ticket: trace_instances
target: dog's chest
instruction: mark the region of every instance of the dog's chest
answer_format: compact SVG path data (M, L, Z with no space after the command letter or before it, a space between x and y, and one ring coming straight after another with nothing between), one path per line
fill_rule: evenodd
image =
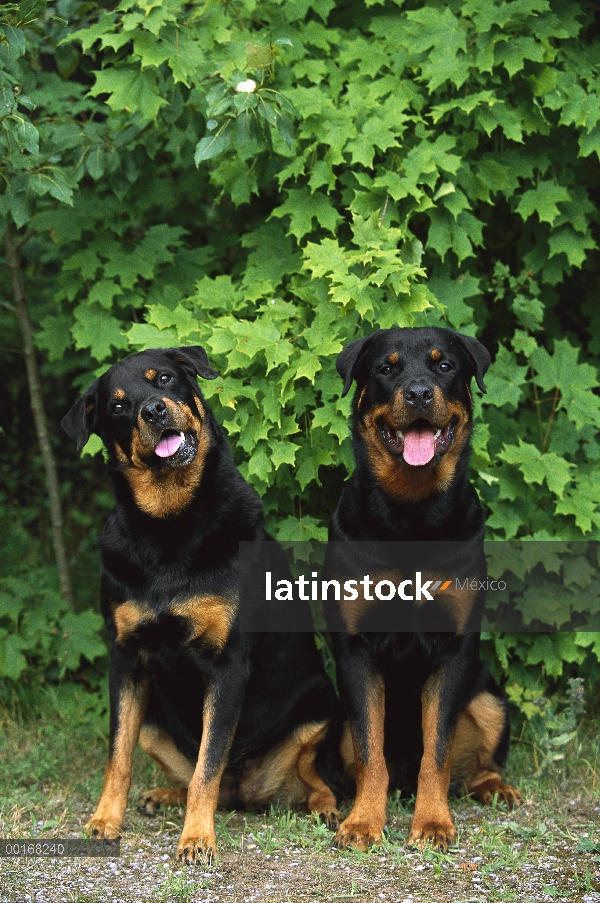
M178 598L160 606L154 606L142 601L130 600L112 606L112 619L116 635L117 644L132 651L147 652L168 648L189 649L201 647L220 653L227 641L236 613L236 602L215 594L198 594L185 598Z

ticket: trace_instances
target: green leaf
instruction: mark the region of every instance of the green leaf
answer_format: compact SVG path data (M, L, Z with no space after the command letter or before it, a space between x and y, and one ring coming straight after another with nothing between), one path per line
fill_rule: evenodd
M39 154L39 133L37 128L27 119L17 115L11 117L16 123L15 133L20 149L25 150L33 154Z
M247 472L250 477L255 476L263 483L268 483L269 475L273 468L272 462L270 460L266 443L263 441L258 445L249 462Z
M296 454L300 446L288 440L284 441L269 442L269 452L272 464L276 470L283 464L288 464L293 466L295 463Z
M540 222L547 222L551 224L556 220L560 213L557 203L570 201L570 196L566 188L552 180L540 182L535 188L524 192L516 208L516 212L525 220L537 212Z
M519 446L504 445L498 457L510 464L517 465L526 482L541 484L545 481L552 492L562 499L565 487L572 481L571 471L574 466L557 455L552 453L541 454L537 447L518 438Z
M5 631L0 631L0 675L16 681L27 668L27 661L21 650L27 649L28 644L26 640L17 634L3 635Z
M596 369L588 363L578 363L579 350L572 346L568 339L555 340L553 354L542 347L537 348L531 356L531 363L536 372L535 382L546 392L557 387L560 391L560 398L557 407L564 410L571 421L580 429L591 422L600 427L600 398L591 391L598 386L598 375Z
M107 654L106 645L100 640L99 633L103 626L103 619L98 612L88 610L77 613L67 612L64 616L60 625L61 635L60 651L61 675L67 670L76 670L80 667L82 656L90 662Z
M158 86L157 73L150 69L141 70L135 65L123 65L122 66L109 68L94 73L96 81L94 86L89 90L89 96L96 97L105 94L109 95L107 102L110 108L115 111L139 112L144 119L154 121L161 107L168 102L160 96Z
M587 255L588 250L596 249L598 246L590 234L581 234L568 225L566 225L554 230L548 238L548 243L550 250L550 257L560 253L565 253L570 266L581 267Z
M586 133L581 133L579 137L579 154L583 157L589 157L594 151L600 160L600 127L596 126Z
M487 395L482 398L482 405L491 405L502 408L505 404L510 410L516 411L523 397L524 388L526 384L527 366L518 366L514 355L507 350L504 346L500 346L494 362L485 377Z
M112 347L118 350L124 350L128 348L128 338L123 334L120 322L109 315L105 309L98 304L77 306L74 315L75 322L71 329L71 333L75 342L75 347L81 349L88 349L94 358L99 361L103 361L110 357Z
M207 135L197 144L194 155L194 161L197 167L203 161L214 158L228 148L231 143L231 132L228 128L213 135Z
M65 354L71 345L71 340L69 329L72 319L64 314L53 314L43 318L40 324L41 328L35 335L35 343L37 347L46 351L50 361L57 361L62 360Z
M563 498L558 500L555 507L555 513L574 517L577 527L584 533L591 532L593 525L600 527L600 493L597 486L596 491L591 493L589 485L584 484L568 490Z
M448 321L453 328L457 329L473 322L473 308L465 303L466 298L480 295L480 280L468 273L463 273L453 279L450 268L437 266L428 283L429 289L438 300L445 308Z
M278 217L290 216L289 233L300 239L313 230L312 220L316 219L318 226L335 234L336 229L342 218L326 195L317 190L312 194L305 188L295 190L291 189L287 190L285 202L274 210L272 215Z

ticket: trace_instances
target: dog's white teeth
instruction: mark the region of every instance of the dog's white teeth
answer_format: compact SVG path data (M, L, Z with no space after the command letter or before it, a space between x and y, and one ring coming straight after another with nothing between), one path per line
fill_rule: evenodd
M441 437L441 429L439 429L435 432L434 437L436 440Z
M185 440L185 435L183 431L180 432L180 437L183 443Z
M396 433L396 435L397 439L404 440L404 434L402 431L398 430Z

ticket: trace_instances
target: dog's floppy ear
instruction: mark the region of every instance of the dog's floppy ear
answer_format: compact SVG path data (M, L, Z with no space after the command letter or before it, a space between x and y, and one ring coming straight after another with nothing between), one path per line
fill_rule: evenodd
M354 341L347 346L341 351L336 360L336 369L344 381L344 385L341 397L344 397L348 392L351 386L361 359L378 333L374 333L370 335Z
M98 388L99 380L97 379L90 385L61 421L61 426L68 436L76 442L78 452L82 449L87 442L91 433L95 432L97 420Z
M206 352L202 346L189 346L187 347L166 349L166 354L174 361L180 364L189 372L194 376L198 375L205 379L214 379L218 377L218 371L210 367Z
M487 371L491 362L491 358L488 351L477 339L461 334L455 334L455 337L459 342L470 362L472 367L472 375L474 375L479 389L486 394L486 389L483 381L483 377Z

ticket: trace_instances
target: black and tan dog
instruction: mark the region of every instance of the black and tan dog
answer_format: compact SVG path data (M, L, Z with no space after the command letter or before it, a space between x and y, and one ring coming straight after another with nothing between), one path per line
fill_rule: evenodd
M389 578L385 593L423 567L418 579L425 581L427 562L437 558L439 576L461 578L457 587L445 581L432 604L406 592L393 603L380 603L367 589L351 601L326 602L326 612L333 635L339 685L350 727L357 786L353 809L337 831L336 844L364 849L380 840L386 819L386 800L390 782L417 795L409 842L446 849L456 836L448 804L449 786L461 785L485 803L495 796L513 806L522 800L518 791L501 780L500 772L510 744L506 698L479 658L479 624L484 597L485 561L482 550L485 520L468 472L473 409L470 384L473 375L481 391L491 356L477 340L441 328L385 329L350 344L338 355L337 368L344 382L343 395L357 382L352 415L352 431L356 468L344 490L330 526L326 571L330 576L369 573ZM396 544L398 551L386 559L388 544ZM393 624L400 612L404 618L395 633Z
M210 380L217 376L201 347L146 350L117 363L91 385L61 422L80 450L93 432L99 435L107 448L116 501L99 543L102 555L102 609L111 642L110 671L110 745L102 796L87 829L90 835L111 840L120 834L130 784L133 754L137 741L179 787L154 789L143 796L141 806L150 815L160 806L187 801L187 813L176 855L182 861L212 860L216 853L214 813L219 801L257 807L278 800L319 812L332 825L338 820L334 796L316 769L315 757L335 705L335 695L315 646L308 607L297 600L291 612L269 607L264 598L264 570L277 574L285 565L275 542L259 543L261 584L244 572L239 542L267 540L260 499L235 468L228 443L197 386L197 375ZM253 632L253 616L258 614L269 632Z

